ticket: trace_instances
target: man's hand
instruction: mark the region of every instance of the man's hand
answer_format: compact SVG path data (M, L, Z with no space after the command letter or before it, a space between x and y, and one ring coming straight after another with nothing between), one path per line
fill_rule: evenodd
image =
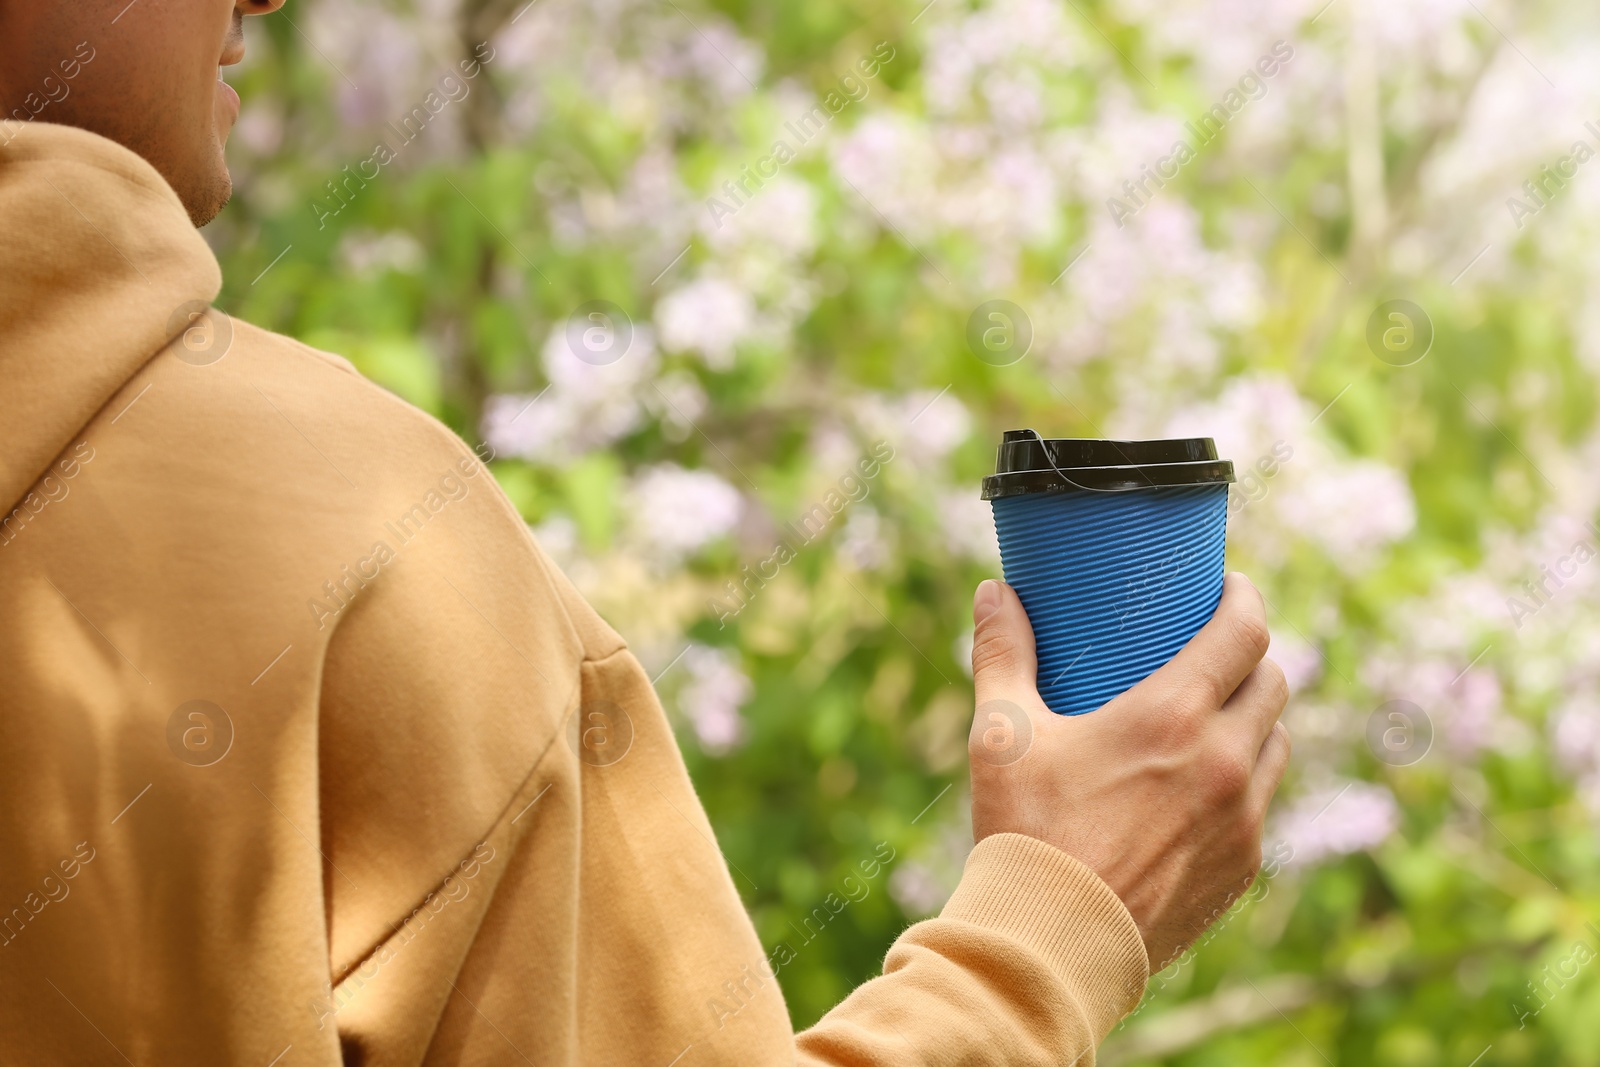
M1289 761L1290 739L1279 719L1289 696L1283 672L1265 656L1269 641L1262 597L1241 573L1226 575L1221 601L1211 621L1165 666L1094 713L1068 717L1049 712L1038 692L1034 635L1021 603L1011 587L993 580L980 584L975 601L973 662L977 711L969 739L975 839L1006 831L1024 834L1056 846L1094 870L1123 900L1143 934L1152 973L1178 956L1249 887L1260 865L1263 816Z

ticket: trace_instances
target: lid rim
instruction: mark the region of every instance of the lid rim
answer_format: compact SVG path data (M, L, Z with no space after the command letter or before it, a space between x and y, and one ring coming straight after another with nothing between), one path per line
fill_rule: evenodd
M1203 437L1125 441L1109 439L1043 438L1031 429L1005 431L997 451L996 472L983 478L982 498L987 500L1033 493L1094 491L1119 492L1143 489L1226 484L1236 481L1232 462L1219 458L1213 438Z
M1219 457L1212 437L1202 437L1131 440L1080 438L1045 438L1030 429L1004 431L997 453L996 473L1007 473L1015 471L1216 461Z

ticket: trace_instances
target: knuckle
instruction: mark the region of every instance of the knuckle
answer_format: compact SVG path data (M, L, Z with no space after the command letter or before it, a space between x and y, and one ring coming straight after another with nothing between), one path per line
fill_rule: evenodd
M1243 799L1249 788L1251 769L1249 762L1242 756L1230 753L1220 753L1211 760L1206 779L1207 798L1215 805L1234 805Z
M1017 644L1013 637L998 627L988 627L976 637L972 651L972 665L974 674L1009 674L1015 670L1020 659Z
M1204 720L1204 698L1189 687L1174 687L1157 699L1156 708L1160 723L1160 736L1170 747L1188 751L1200 737Z
M1267 685L1268 699L1271 707L1280 712L1287 704L1291 694L1286 675L1281 666L1271 659L1264 659L1261 665Z
M1283 759L1286 764L1293 753L1293 739L1287 727L1280 721L1274 724L1274 732L1283 751Z
M1286 729L1278 722L1267 742L1268 751L1263 758L1263 783L1264 787L1260 801L1263 811L1278 788L1288 768L1292 754L1292 744Z
M1150 691L1153 705L1169 718L1185 720L1186 728L1193 729L1210 712L1215 711L1221 704L1214 700L1213 686L1208 676L1198 674L1173 674L1166 676L1159 686L1152 685Z
M1179 687L1174 693L1170 701L1172 711L1184 719L1190 730L1196 730L1206 714L1216 711L1221 702L1216 697L1216 687L1209 684L1196 684Z
M1259 661L1265 657L1271 640L1271 634L1263 615L1251 612L1242 612L1234 616L1231 625L1231 636L1241 654L1247 656L1253 661Z

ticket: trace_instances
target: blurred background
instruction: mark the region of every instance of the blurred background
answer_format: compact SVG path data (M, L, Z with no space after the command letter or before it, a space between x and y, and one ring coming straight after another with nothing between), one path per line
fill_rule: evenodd
M248 63L231 75L246 103L229 149L238 194L206 235L224 264L223 310L348 357L367 375L493 451L492 470L544 545L656 676L694 778L800 1028L872 975L898 932L942 906L970 848L966 781L971 589L1000 566L980 483L1002 429L1031 426L1048 436L1211 435L1239 470L1229 525L1229 565L1249 572L1271 602L1275 657L1291 678L1296 761L1274 807L1263 878L1199 946L1161 974L1100 1056L1108 1064L1600 1065L1600 565L1596 557L1600 303L1600 28L1590 5L1492 0L912 0L378 0L299 0L253 26Z

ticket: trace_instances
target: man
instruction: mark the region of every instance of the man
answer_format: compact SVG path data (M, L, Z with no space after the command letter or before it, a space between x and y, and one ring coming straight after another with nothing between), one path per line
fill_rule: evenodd
M1267 660L1262 600L1241 576L1229 576L1215 618L1172 663L1095 715L1058 719L1038 699L1031 629L1015 593L997 581L979 586L974 610L973 855L942 916L908 928L874 978L798 1038L647 679L625 645L549 564L475 455L443 426L362 379L343 361L211 311L219 269L197 232L229 196L222 151L238 102L216 73L243 56L242 16L274 11L283 0L0 0L0 382L0 610L5 725L0 788L0 1061L27 1064L630 1064L1088 1064L1108 1029L1140 999L1148 973L1180 951L1247 886L1259 863L1261 818L1288 760L1283 675ZM1032 745L1019 760L986 744L995 714L1025 725Z

